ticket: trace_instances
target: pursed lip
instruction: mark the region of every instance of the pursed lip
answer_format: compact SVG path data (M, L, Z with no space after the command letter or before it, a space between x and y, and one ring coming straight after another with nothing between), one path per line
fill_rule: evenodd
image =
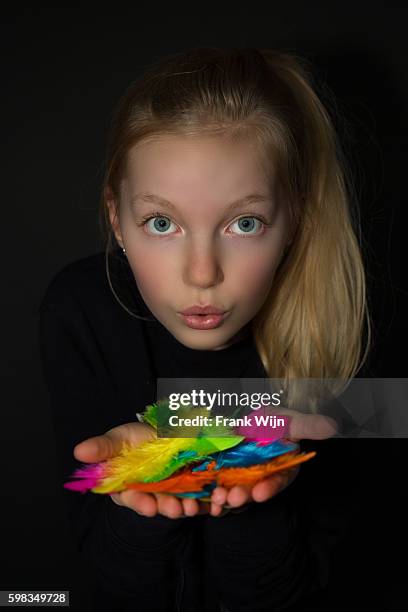
M212 314L216 314L220 315L225 313L226 311L211 305L203 306L196 305L188 308L180 312L180 314L189 315L199 315Z

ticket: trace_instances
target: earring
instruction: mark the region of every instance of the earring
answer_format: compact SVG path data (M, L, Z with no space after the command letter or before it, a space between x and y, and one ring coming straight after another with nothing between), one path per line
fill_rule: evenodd
M126 253L126 249L124 248L122 248L123 253Z

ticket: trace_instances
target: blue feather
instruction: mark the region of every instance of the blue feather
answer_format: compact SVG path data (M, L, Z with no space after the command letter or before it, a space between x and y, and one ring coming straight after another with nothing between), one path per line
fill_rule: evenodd
M174 495L178 497L193 498L199 498L204 497L211 496L212 491L216 488L216 484L215 483L211 483L209 484L204 486L202 491L191 492L181 493L177 493Z
M298 449L298 444L280 439L272 442L270 444L260 445L255 441L246 442L244 441L232 448L218 453L213 457L205 460L197 466L192 468L192 471L200 471L205 470L207 465L212 461L216 461L215 469L219 469L227 467L246 467L266 462L275 457L288 452L293 451Z

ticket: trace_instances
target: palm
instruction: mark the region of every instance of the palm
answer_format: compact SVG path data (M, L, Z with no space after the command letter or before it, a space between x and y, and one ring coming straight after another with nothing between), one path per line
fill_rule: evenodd
M238 508L250 502L263 502L274 496L293 482L299 472L300 466L295 467L281 472L264 479L250 488L246 486L235 486L228 490L223 487L217 486L212 493L212 500L218 504L233 508ZM335 435L337 427L335 422L329 417L322 415L305 414L294 410L289 410L284 408L272 409L266 408L266 414L277 414L289 417L289 440L296 442L302 439L325 439Z
M228 511L222 508L239 508L250 502L262 502L272 497L291 483L298 473L299 466L281 472L259 482L251 488L243 486L235 486L228 490L222 487L216 487L212 493L211 502L202 502L196 499L190 498L181 499L169 494L151 493L145 493L133 490L126 490L120 493L110 494L114 502L131 508L141 514L148 516L154 516L159 513L170 518L177 518L210 512L215 516L220 516ZM104 434L87 439L75 446L74 455L77 460L91 463L104 461L119 454L125 441L133 446L156 438L156 433L154 429L145 423L135 423L131 422L115 427ZM290 439L296 441L303 439L324 439L330 437L336 433L335 423L329 418L319 415L305 415L295 411L281 409L273 412L290 416Z
M135 445L157 438L153 428L146 424L140 423L126 423L111 429L105 434L86 439L74 447L74 455L77 460L88 463L94 463L108 460L121 452L123 442ZM127 490L120 493L110 494L113 501L132 508L137 512L149 516L154 516L159 513L171 518L178 518L185 515L190 516L207 513L211 505L194 499L180 499L172 495L156 493L145 493L131 490Z

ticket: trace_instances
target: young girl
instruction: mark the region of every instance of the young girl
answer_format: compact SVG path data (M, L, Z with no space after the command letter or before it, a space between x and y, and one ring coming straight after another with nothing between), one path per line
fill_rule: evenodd
M53 278L40 305L41 356L53 415L62 480L67 482L79 462L100 462L118 453L124 440L137 444L153 436L150 426L137 422L136 414L156 400L156 378L353 378L367 356L361 354L364 321L368 322L364 268L355 231L345 162L329 115L317 94L306 62L293 54L269 50L200 48L170 56L150 66L121 99L111 127L100 211L107 251L70 263ZM334 433L319 423L293 419L291 437L302 441L302 450L318 450L312 462L260 482L254 487L215 488L210 503L167 495L125 491L111 495L83 494L63 490L75 540L94 578L94 610L266 611L286 609L297 602L306 610L312 594L328 585L330 550L348 527L358 486L358 471L350 449L346 453L355 468L347 472L344 453L340 470L338 440L329 437ZM224 316L183 317L182 312L192 306L209 306L208 312L220 311Z

